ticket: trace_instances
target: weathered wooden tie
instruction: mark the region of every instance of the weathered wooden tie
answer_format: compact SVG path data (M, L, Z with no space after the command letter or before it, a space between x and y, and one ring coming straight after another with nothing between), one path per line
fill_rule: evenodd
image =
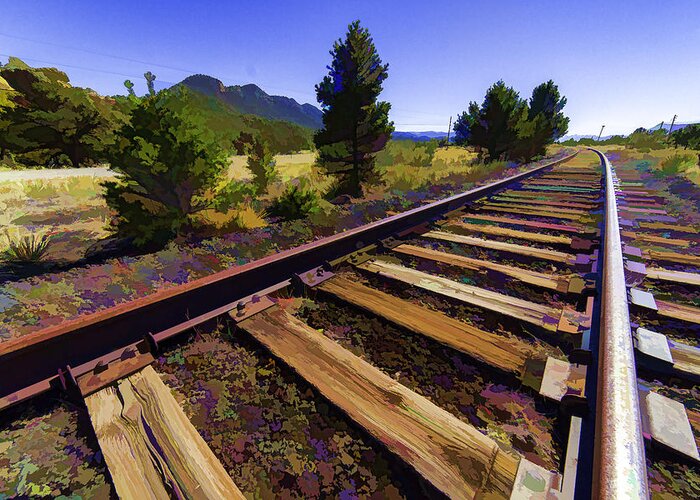
M571 245L572 241L572 237L545 234L518 230L487 224L473 224L460 221L449 221L443 226L491 235L525 240L540 243Z
M329 400L409 465L439 490L453 498L510 498L513 491L528 488L527 495L532 495L539 489L539 498L544 498L556 481L555 475L524 460L501 450L495 442L474 428L394 380L386 374L279 308L274 307L241 322L239 326L250 334L312 385ZM519 470L524 468L530 471L531 477L523 478Z
M700 308L671 302L663 300L656 299L652 293L641 289L631 288L629 292L631 303L639 307L656 311L659 315L692 323L700 324Z
M643 242L661 244L686 248L690 246L692 242L688 240L675 238L666 238L661 236L643 233L638 233L630 231L621 231L621 236L628 238L637 242Z
M652 229L667 230L675 232L679 232L692 234L696 234L699 232L698 228L691 226L684 226L675 224L671 224L659 222L647 222L641 221L639 223L639 227L642 228Z
M691 265L700 267L700 256L686 253L678 253L669 251L649 250L642 252L646 258L658 261L663 261L672 262Z
M450 253L407 244L403 244L393 248L394 252L417 257L477 271L494 271L501 274L535 286L566 293L579 293L585 288L585 281L579 275L562 275L548 274L496 263L487 260L475 259Z
M574 209L558 207L540 206L527 203L507 203L486 201L478 205L485 209L493 207L498 207L518 210L521 209L533 211L541 211L545 213L560 214L582 216L588 213L589 210Z
M489 240L439 231L430 231L420 235L424 237L488 249L507 252L537 259L574 265L576 261L576 256L569 253L519 245L515 244Z
M461 283L438 276L434 276L420 271L378 259L374 259L357 265L358 268L390 278L472 305L496 312L523 321L536 325L553 332L582 333L585 328L590 326L584 315L568 309L561 309L520 299L481 288Z
M533 389L541 395L555 401L561 401L564 396L584 397L586 367L550 357L538 345L514 337L508 338L471 326L446 315L394 297L388 294L340 276L337 276L317 286L322 290L345 302L360 308L408 330L432 339L491 366L513 374L522 381L524 385Z
M150 365L141 370L85 397L85 402L102 452L109 470L117 494L122 498L154 499L177 498L199 498L204 499L245 498L235 485L222 465L193 426L168 389Z
M589 233L593 231L583 226L558 224L554 223L548 223L530 220L488 215L482 214L465 213L460 216L467 219L480 221L493 222L500 224L512 225L529 227L533 227L541 229L546 229L557 230L562 232L577 233Z
M502 212L512 214L522 214L557 219L570 220L582 222L587 222L590 218L585 215L579 215L541 210L527 208L515 206L511 207L495 206L481 206L476 208L485 211Z
M511 204L518 203L525 203L533 205L538 205L558 207L573 208L588 210L596 209L597 205L592 203L568 202L564 201L547 199L543 200L530 198L521 198L508 194L496 195L489 199Z
M646 268L647 277L654 279L668 281L685 284L700 286L700 274L687 272L669 270L661 268Z
M666 373L671 373L695 380L700 379L700 349L686 344L669 340L665 335L639 326L634 333L634 345L638 353L637 362L648 368Z
M681 455L692 461L696 464L700 463L700 454L693 433L685 406L681 403L656 392L651 391L647 387L640 385L638 389L644 437L654 445Z
M501 370L520 376L523 372L527 360L531 358L547 359L545 353L539 351L531 344L515 338L509 338L482 330L453 318L443 313L431 310L401 299L341 276L337 276L321 284L317 288L340 299L413 332L430 338Z

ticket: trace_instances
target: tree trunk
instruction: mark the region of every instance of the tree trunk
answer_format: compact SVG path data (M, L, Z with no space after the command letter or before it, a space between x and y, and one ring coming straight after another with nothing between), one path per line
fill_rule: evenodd
M73 167L75 168L79 168L80 162L80 148L79 144L73 144L70 151L69 158Z

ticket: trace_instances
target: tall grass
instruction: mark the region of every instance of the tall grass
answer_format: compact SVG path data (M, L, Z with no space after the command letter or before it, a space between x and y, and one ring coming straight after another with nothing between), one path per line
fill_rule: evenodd
M5 234L7 242L7 247L2 255L4 260L15 263L38 263L43 260L51 242L51 235L47 234L39 235L35 233L20 235L19 234L11 235L9 232Z
M697 164L697 156L690 154L674 154L661 161L660 167L662 171L667 174L675 175L684 172Z

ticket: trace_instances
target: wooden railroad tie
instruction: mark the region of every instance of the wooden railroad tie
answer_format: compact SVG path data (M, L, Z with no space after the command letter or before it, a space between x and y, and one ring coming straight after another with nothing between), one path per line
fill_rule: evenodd
M458 221L449 221L438 225L459 234L470 233L481 233L493 236L499 236L545 244L562 245L566 245L576 250L589 250L598 243L597 240L586 239L575 236L552 235L506 228L490 224L475 224Z
M511 214L522 214L558 219L577 221L581 223L595 222L593 218L586 214L574 214L558 212L529 208L514 206L495 206L491 205L477 207L480 211L493 212L499 212Z
M357 265L358 268L405 283L472 305L502 314L529 323L536 325L548 331L572 334L582 334L586 330L590 329L590 317L584 313L579 313L571 309L561 309L520 299L440 277L431 275L414 269L377 259Z
M635 360L646 368L664 373L671 373L690 380L700 380L700 348L670 340L663 334L639 326L633 335L634 345L638 355Z
M465 213L462 210L459 216L464 219L487 222L494 222L500 224L538 228L556 230L562 232L581 234L596 234L597 230L588 228L584 226L549 223L524 219L513 218L487 215L483 214ZM446 215L448 221L449 219Z
M643 252L644 257L656 261L663 261L692 265L700 268L700 255L696 255L685 253L678 253L669 251L647 250Z
M586 366L552 358L538 346L515 337L509 338L474 327L440 312L428 309L340 276L336 276L317 288L343 301L417 334L422 335L463 353L483 363L514 375L525 385L546 398L556 401L569 400L580 404L585 396L585 384ZM573 412L580 410L573 406L569 409Z
M172 498L245 498L216 457L186 416L168 388L150 365L153 360L152 355L142 349L105 365L100 364L92 370L76 378L77 386L84 399L98 442L108 468L117 494L122 498L155 499Z
M393 249L394 252L433 261L440 262L461 268L487 272L491 271L523 282L532 285L564 293L580 294L587 288L591 287L594 283L589 283L577 274L558 275L542 273L521 268L500 264L486 260L477 259L422 247L406 244L401 244Z
M371 434L439 490L453 498L473 498L477 497L510 498L513 492L532 498L545 498L552 488L558 488L559 476L521 458L503 451L494 441L463 421L397 382L378 369L279 308L274 307L250 317L239 325L312 385L325 397Z
M638 388L638 392L642 419L642 427L644 438L652 443L652 447L657 447L672 452L685 458L696 466L700 463L700 453L697 446L685 406L681 403L651 390L640 384Z
M630 303L638 307L651 310L656 311L659 315L692 323L700 324L700 308L656 299L652 293L641 289L631 288L629 291Z
M594 258L588 255L582 254L575 255L565 252L543 249L510 243L487 240L479 238L440 231L429 231L420 235L423 237L487 249L511 253L513 254L526 256L534 259L547 261L561 263L574 267L583 272L587 272L591 270L591 265Z

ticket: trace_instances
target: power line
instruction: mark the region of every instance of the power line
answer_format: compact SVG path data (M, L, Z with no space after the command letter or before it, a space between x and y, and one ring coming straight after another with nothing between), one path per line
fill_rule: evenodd
M129 62L146 65L150 67L157 67L180 72L190 75L199 74L205 74L200 71L175 67L107 53L76 47L58 43L33 39L0 32L0 36L13 39L87 53ZM123 73L49 61L30 57L21 57L24 59L45 64L59 65L68 68L76 69L98 73L110 74L130 78L140 79L144 75L136 75ZM297 90L265 85L267 89L279 91L286 93L294 93L301 97L316 99L314 95L305 91ZM421 111L410 110L403 108L392 108L393 111L398 111L404 113L437 117L441 117L445 114ZM241 80L223 76L217 79L225 79L229 81L234 81ZM157 81L162 84L169 84L174 85L175 83L162 80ZM7 57L12 57L11 55L0 53L0 56Z
M49 64L61 66L69 68L83 70L92 72L109 74L131 78L142 78L144 75L135 75L122 73L106 70L102 70L80 66L71 65L62 63L43 60L30 57L22 57L21 59L40 63L45 64ZM0 56L5 57L15 57L8 54L0 53Z
M82 48L74 47L53 42L36 40L24 37L21 37L4 33L0 33L0 36L35 43L87 53L121 60L131 62L164 68L185 73L196 74L198 71L174 67L126 57L94 51Z

